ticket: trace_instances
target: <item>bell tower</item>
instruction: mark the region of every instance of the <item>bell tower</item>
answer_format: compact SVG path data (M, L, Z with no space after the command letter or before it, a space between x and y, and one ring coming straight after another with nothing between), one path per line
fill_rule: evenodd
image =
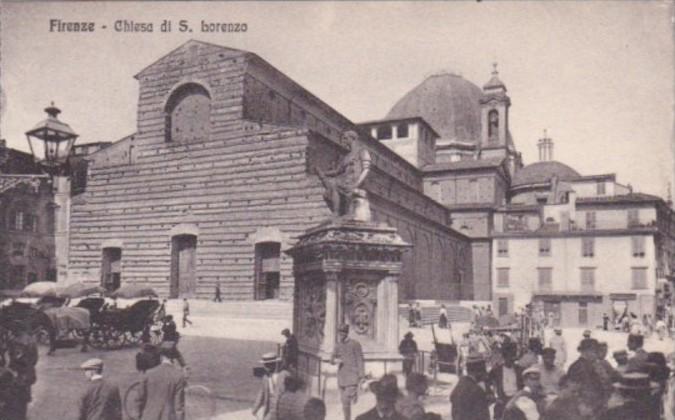
M492 77L483 87L483 96L480 101L481 109L481 148L505 148L509 146L508 141L509 132L508 123L508 112L510 105L510 99L506 93L507 89L498 76L497 63L493 63Z

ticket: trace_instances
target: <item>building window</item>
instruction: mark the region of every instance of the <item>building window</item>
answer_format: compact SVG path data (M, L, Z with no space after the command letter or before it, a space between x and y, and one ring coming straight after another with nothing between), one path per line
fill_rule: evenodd
M495 143L498 141L499 131L499 115L498 111L493 109L488 114L488 141L491 143Z
M33 283L38 281L37 275L38 274L30 272L32 273L28 273L27 282L29 284Z
M408 124L406 123L402 123L397 125L397 138L407 138L409 134L408 128Z
M509 254L508 249L509 251L508 244L508 240L504 239L500 239L499 241L498 239L498 257L508 257Z
M585 213L586 219L586 229L595 229L596 227L596 213L593 211L589 211Z
M469 202L476 203L480 202L480 197L479 184L478 179L474 178L473 178L469 180L469 191L470 197Z
M550 238L540 238L539 241L539 256L551 256L551 242Z
M586 257L590 258L594 257L594 238L588 238L584 237L586 238L582 238L582 257Z
M13 226L14 230L16 230L20 231L24 229L24 219L25 215L23 211L15 211L14 213L13 222Z
M587 292L595 290L595 268L580 268L581 278L581 290Z
M384 126L377 127L377 138L380 140L384 140L391 139L392 137L392 127L388 125Z
M628 227L632 227L640 225L639 224L639 210L637 209L628 209L627 214L627 219Z
M508 288L509 286L509 268L498 268L497 271L497 287L502 288Z
M541 291L552 291L553 287L552 282L552 268L538 268L538 289Z
M499 298L498 301L498 313L500 317L508 314L508 298Z
M645 257L645 237L643 236L635 236L631 238L632 242L632 253L633 257L641 258Z
M15 256L24 256L25 248L25 244L21 242L14 242L12 245L12 255Z
M632 268L632 289L635 290L647 289L647 268Z
M598 181L596 185L597 185L597 195L604 195L606 194L605 183L604 181Z
M194 83L187 83L174 91L167 102L165 109L165 142L189 143L195 141L199 141L208 140L210 131L211 98L209 92L201 85Z

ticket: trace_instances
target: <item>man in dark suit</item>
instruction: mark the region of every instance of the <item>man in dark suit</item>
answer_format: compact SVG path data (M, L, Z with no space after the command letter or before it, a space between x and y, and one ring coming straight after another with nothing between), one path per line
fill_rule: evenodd
M297 338L292 334L288 328L282 330L281 334L286 337L286 341L283 346L282 351L282 364L283 368L288 370L294 372L297 367L297 365L299 350Z
M583 400L593 406L594 413L598 414L603 410L607 400L605 397L603 386L603 381L596 368L597 364L599 348L599 344L597 340L590 338L584 338L577 348L580 353L580 357L570 366L567 373L569 380L578 383L580 387L580 395Z
M466 362L467 375L462 376L450 395L450 400L452 404L451 411L451 416L453 420L490 420L490 414L489 407L491 400L487 391L480 384L486 377L486 365L484 359L480 356L470 356Z
M148 371L142 380L137 400L138 411L140 420L185 420L185 397L186 379L181 369L173 366L171 360L177 358L175 350L165 347L160 349L160 365Z
M121 401L119 389L116 385L104 379L102 375L103 363L100 359L94 358L83 363L80 368L84 370L85 375L90 382L89 386L85 392L80 398L79 402L78 417L79 420L122 420L122 414Z
M398 388L396 376L391 374L385 374L381 379L370 384L370 389L375 395L376 399L376 403L375 407L365 413L357 416L356 420L407 420L407 418L397 412L395 407L397 399L402 396Z
M359 342L348 337L349 333L349 325L343 324L338 328L339 336L339 341L336 345L331 360L331 364L339 363L337 376L344 416L344 420L351 420L351 404L357 402L359 385L365 377L364 368L364 359L362 349Z

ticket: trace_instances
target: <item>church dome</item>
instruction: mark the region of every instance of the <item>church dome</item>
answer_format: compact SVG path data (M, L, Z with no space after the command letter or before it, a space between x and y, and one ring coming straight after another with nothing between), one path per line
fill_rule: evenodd
M559 181L572 181L582 176L577 171L567 165L557 161L544 161L530 164L516 171L512 181L512 187L523 186L533 184L539 184L549 182L553 176L557 176Z
M406 118L418 116L424 118L439 134L443 139L470 142L476 143L480 141L481 125L480 100L483 95L482 90L471 82L456 74L450 73L441 73L429 77L399 100L387 114L386 119L393 119Z

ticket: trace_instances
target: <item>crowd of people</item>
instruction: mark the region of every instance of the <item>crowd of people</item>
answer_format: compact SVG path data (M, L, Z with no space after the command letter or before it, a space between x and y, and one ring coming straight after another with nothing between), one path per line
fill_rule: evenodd
M667 386L671 373L664 354L659 352L646 352L643 347L644 339L643 335L629 334L626 349L613 352L616 368L608 360L608 345L591 337L591 331L586 330L577 347L580 356L565 370L567 356L561 329L557 329L546 348L537 337L531 338L525 351L520 353L517 344L506 340L501 342L499 349L502 360L489 368L488 361L479 353L471 354L466 362L466 373L461 376L450 397L453 420L552 420L595 419L660 420L665 411L674 409L663 401L674 391Z

